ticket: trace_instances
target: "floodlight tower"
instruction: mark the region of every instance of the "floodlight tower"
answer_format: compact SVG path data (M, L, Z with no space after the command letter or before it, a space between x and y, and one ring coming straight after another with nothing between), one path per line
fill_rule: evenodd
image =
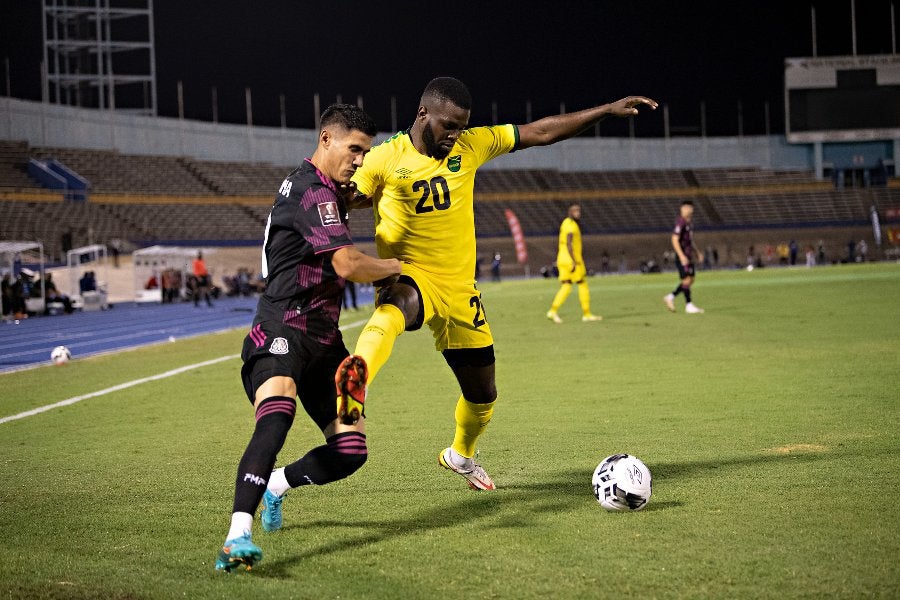
M44 102L125 111L149 115L156 115L156 76L153 11L152 0L43 0L43 60L42 77Z

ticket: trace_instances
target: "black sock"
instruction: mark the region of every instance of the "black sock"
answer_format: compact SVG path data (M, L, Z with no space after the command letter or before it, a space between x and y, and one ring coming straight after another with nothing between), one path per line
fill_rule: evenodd
M676 296L684 290L684 289L680 283L672 293L674 295L672 296Z
M683 287L683 292L685 296L686 303L691 303L691 291L689 287Z
M285 467L284 475L288 483L292 488L304 485L323 485L347 477L361 467L367 458L366 435L355 431L350 431L333 435L326 440L326 444L313 449L297 461Z
M283 445L294 418L296 403L292 398L275 396L263 400L256 409L256 424L254 432L239 464L237 474L233 512L243 512L254 514L263 495L278 453Z

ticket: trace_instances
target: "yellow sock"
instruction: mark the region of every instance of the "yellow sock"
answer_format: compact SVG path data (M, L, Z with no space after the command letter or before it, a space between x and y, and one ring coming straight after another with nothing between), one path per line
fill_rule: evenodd
M570 283L563 283L553 299L550 310L553 312L558 312L559 308L562 306L570 294L572 286Z
M583 315L586 316L591 314L590 303L590 293L588 284L584 282L579 284L578 285L578 295Z
M362 357L367 362L368 376L368 383L372 382L378 372L387 361L391 353L395 340L405 329L405 319L401 310L395 306L388 304L383 304L377 307L358 338L354 353Z
M458 401L455 412L456 428L452 449L462 456L468 458L474 457L476 441L490 421L493 413L494 402L483 404L471 403L461 396Z

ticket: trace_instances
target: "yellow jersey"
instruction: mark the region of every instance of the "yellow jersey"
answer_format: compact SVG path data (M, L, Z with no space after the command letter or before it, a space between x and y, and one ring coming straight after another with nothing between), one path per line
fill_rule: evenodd
M412 263L427 273L442 277L463 278L464 282L474 280L476 253L473 192L476 170L491 159L514 150L518 142L518 128L514 125L472 127L463 131L448 156L442 160L423 155L414 147L408 131L400 132L371 150L353 177L359 191L372 199L375 218L376 245L380 258L398 258L401 262Z
M578 222L568 216L561 224L559 233L557 263L558 265L573 265L573 254L576 261L583 262L582 257L582 238L580 228ZM569 234L572 234L572 253L571 256L568 249L567 240Z

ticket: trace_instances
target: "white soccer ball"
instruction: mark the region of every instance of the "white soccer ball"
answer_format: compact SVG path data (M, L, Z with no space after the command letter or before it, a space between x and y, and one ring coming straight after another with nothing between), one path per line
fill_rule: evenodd
M649 500L652 492L651 487L651 473L645 464L638 458L627 454L616 454L606 458L598 465L593 474L592 483L594 495L603 508L609 511L635 511L643 509Z
M65 346L57 346L51 351L50 358L54 364L59 365L67 363L72 357L71 351Z

